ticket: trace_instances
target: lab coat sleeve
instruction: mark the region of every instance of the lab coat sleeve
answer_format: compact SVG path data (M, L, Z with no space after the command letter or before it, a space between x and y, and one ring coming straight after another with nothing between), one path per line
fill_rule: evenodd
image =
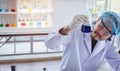
M107 47L109 48L106 54L106 59L110 65L112 67L116 70L114 71L120 71L120 59L119 48L115 47L117 46L111 45L113 46Z
M49 33L47 39L45 40L45 44L47 48L51 49L60 50L61 49L61 45L64 45L70 42L72 33L72 31L67 35L62 35L59 33Z

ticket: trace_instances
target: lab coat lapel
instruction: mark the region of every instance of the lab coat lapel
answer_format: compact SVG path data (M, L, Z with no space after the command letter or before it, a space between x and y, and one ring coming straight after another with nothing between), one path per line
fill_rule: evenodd
M88 47L86 47L90 55L91 53L91 33L84 33L84 39L85 45Z
M97 42L93 51L92 56L93 56L99 53L105 46L105 40L101 41L99 41Z
M96 44L94 49L90 57L86 60L85 64L92 58L102 50L105 46L105 41L98 41Z
M98 41L96 44L94 49L92 53L92 56L95 55L101 51L105 46L105 40L101 40L103 41ZM89 33L85 34L84 33L84 38L85 44L87 47L90 54L91 54L91 42L92 44L91 39L91 34Z

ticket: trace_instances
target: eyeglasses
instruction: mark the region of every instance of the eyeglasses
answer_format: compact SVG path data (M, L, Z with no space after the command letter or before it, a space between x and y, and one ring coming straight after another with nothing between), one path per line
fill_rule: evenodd
M113 34L107 27L103 21L103 19L102 19L100 24L104 27L109 35L112 36Z

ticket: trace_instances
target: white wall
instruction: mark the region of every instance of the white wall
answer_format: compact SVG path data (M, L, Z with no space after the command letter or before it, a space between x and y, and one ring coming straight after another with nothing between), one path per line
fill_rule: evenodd
M86 11L86 8L87 0L54 0L54 4L53 2L54 6L53 11L54 9L53 16L53 26L51 27L59 27L57 28L64 26L68 24L73 20L71 19L75 16L73 15L84 13L85 15Z

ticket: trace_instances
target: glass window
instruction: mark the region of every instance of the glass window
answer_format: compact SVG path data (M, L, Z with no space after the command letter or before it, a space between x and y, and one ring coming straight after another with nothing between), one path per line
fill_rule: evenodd
M43 41L41 42L34 42L33 45L33 52L47 52L47 49Z
M105 1L103 0L96 0L95 5L95 9L93 9L93 18L96 18L94 19L98 18L100 14L104 11L105 5Z
M109 1L109 6L108 7L110 11L113 11L118 13L119 15L120 13L120 0L109 0L110 2Z
M9 43L4 45L0 48L0 55L5 54L14 54L14 44L13 43ZM9 47L8 48L8 46L9 46Z
M96 0L96 4L97 10L99 13L103 11L104 11L104 7L105 1L103 0Z
M45 40L47 35L36 35L34 36L16 36L12 37L2 46L1 46L3 43L4 41L5 43L5 39L6 40L10 37L1 37L0 40L0 44L1 48L0 46L0 55L17 54L23 54L34 53L38 53L47 52L45 53L50 52L58 52L63 50L63 48L62 48L59 50L55 50L49 49L45 46L44 41Z
M100 15L105 9L105 0L92 0L92 2L90 1L88 2L89 6L88 4L89 11L93 20L95 20L99 17L99 13Z
M31 51L30 46L30 42L25 42L21 43L16 43L16 52L17 54L22 53L30 53L30 49Z
M119 14L120 14L120 0L109 0L109 2L108 7L109 11L113 11ZM120 36L118 36L118 38L117 36L114 44L118 46L120 49Z

